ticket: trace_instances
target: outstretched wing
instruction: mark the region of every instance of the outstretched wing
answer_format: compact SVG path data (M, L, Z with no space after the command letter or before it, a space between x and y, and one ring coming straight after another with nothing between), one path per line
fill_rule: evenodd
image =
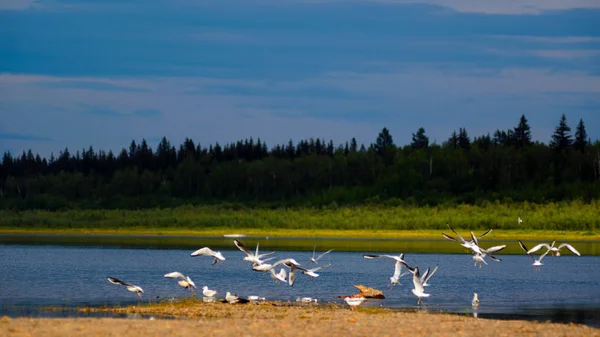
M203 247L203 248L197 250L190 254L190 256L194 257L197 256L214 256L215 254L215 252L211 249L207 247Z
M492 230L493 229L489 229L489 230L483 233L482 235L478 236L478 239L480 239L484 237L489 234Z
M167 278L180 278L185 279L186 277L182 273L178 272L170 272L172 273L165 274L164 277Z
M440 265L436 265L436 267L430 272L428 274L425 278L424 276L424 282L422 283L427 283L428 280L434 275L437 270L439 266Z
M524 244L523 245L522 241L518 240L520 246L524 251L527 255L529 255L535 262L535 258L532 256L531 255Z
M247 249L239 240L235 239L233 241L235 245L239 250L243 252L249 256L254 256L254 254Z
M460 241L465 242L467 241L459 234L450 227L448 223L447 226L456 236L457 236Z
M531 254L539 250L544 247L549 250L551 247L550 245L546 243L542 243L535 246L529 250L528 249L527 254Z
M457 239L448 235L444 233L442 233L442 236L447 239L451 241L458 241Z
M565 243L564 243L560 245L559 246L558 248L559 250L564 247L571 251L573 253L579 256L581 256L581 255L574 247L569 244Z
M107 277L108 281L111 283L119 285L128 286L132 286L131 284L124 282L116 278L112 277Z
M317 257L314 259L317 261L325 255L329 253L335 249L331 249L321 254Z

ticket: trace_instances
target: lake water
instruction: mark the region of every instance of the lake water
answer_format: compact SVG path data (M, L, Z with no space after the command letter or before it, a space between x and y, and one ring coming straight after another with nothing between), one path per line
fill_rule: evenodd
M42 306L76 307L138 303L139 298L122 287L109 283L106 278L110 276L141 286L144 290L143 301L191 296L190 292L178 286L175 280L162 277L168 272L179 271L191 277L199 288L205 285L221 291L220 298L228 291L242 296L255 295L263 296L270 300L292 300L306 296L316 298L321 302L343 302L337 295L349 295L359 292L353 285L361 284L382 290L386 298L382 300L368 300L362 305L435 312L448 312L494 318L516 318L581 323L600 328L600 256L574 256L567 252L561 257L546 256L540 273L531 266L532 260L526 255L499 255L501 262L488 261L482 268L474 267L470 254L440 254L406 253L405 258L408 264L418 266L422 271L439 264L438 272L429 280L430 286L425 290L432 295L419 306L412 292L412 278L410 274L400 279L401 285L389 288L389 277L393 274L394 262L390 259L364 259L361 252L333 251L320 260L321 264L332 263L331 267L321 271L319 277L313 280L302 274L298 275L294 286L275 282L268 274L252 271L249 262L241 260L245 255L238 250L220 250L228 260L213 266L211 257L189 257L190 249L147 249L87 247L43 246L0 244L0 315L19 316L45 315L36 310ZM304 266L315 266L309 261L312 251L280 251L273 255L279 258L293 257ZM481 303L479 308L472 310L471 301L474 292L478 292ZM269 249L267 242L261 242L261 251ZM82 315L71 309L66 315Z

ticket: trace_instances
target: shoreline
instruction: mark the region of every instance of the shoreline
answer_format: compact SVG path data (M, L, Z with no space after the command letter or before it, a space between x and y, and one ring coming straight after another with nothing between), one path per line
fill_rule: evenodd
M442 232L450 233L448 229L432 230L349 230L313 229L309 230L303 229L299 230L291 229L218 228L199 230L164 228L142 228L108 229L72 228L48 229L34 228L30 229L14 228L0 228L0 235L60 235L101 236L135 236L186 237L190 238L199 237L221 238L228 239L225 235L238 234L246 235L240 239L261 239L266 237L276 239L309 239L313 238L334 239L440 239ZM516 240L516 238L523 240L551 240L600 241L600 233L591 234L587 231L549 230L511 230L499 229L493 231L489 236L495 240ZM459 232L466 232L467 230L458 227L454 229Z
M11 336L41 335L50 336L102 336L109 335L132 336L164 335L187 336L198 332L210 336L237 336L241 335L258 336L281 334L288 336L324 335L333 336L404 336L451 336L460 335L495 336L600 336L600 329L573 323L566 324L534 321L476 318L460 314L397 311L375 307L360 307L353 311L346 305L334 303L322 304L290 304L286 302L272 302L268 301L252 304L205 303L200 301L183 300L175 302L163 302L133 306L97 308L81 308L85 312L110 312L135 315L152 315L174 319L132 318L14 318L3 317L0 321L0 335Z

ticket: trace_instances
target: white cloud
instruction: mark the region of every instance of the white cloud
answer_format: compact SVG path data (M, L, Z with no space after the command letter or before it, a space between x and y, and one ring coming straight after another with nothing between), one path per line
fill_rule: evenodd
M381 0L373 0L371 1L379 2L401 4L420 3L433 4L447 7L460 12L466 12L492 14L539 14L544 11L555 10L567 10L577 8L600 8L600 1L594 0L474 0Z
M532 42L552 43L559 44L588 43L593 43L600 42L600 37L592 36L537 36L515 35L491 35L487 37L497 39L501 39L517 41Z
M34 5L37 1L35 0L4 0L0 1L0 10L19 10L26 9Z
M531 53L543 57L547 58L562 59L575 59L588 58L600 55L600 50L538 50Z

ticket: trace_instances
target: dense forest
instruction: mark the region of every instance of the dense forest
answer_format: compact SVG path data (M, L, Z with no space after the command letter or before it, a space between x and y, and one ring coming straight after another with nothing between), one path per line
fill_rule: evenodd
M440 145L430 143L423 127L414 133L410 144L397 147L387 127L383 129L370 145L359 145L354 138L343 144L313 138L269 147L259 139L247 139L224 145L216 144L205 147L188 138L177 148L164 137L155 150L142 139L117 153L89 148L73 153L65 148L57 157L43 158L29 150L19 155L4 153L0 167L0 208L9 209L127 208L169 207L187 203L202 204L228 203L260 207L305 206L323 206L372 203L395 205L435 205L449 203L473 204L498 201L506 203L514 201L544 202L570 200L589 201L600 197L600 142L588 139L583 119L579 121L573 134L563 114L548 144L532 141L530 127L524 114L513 129L495 131L492 135L470 138L466 129L461 128Z

